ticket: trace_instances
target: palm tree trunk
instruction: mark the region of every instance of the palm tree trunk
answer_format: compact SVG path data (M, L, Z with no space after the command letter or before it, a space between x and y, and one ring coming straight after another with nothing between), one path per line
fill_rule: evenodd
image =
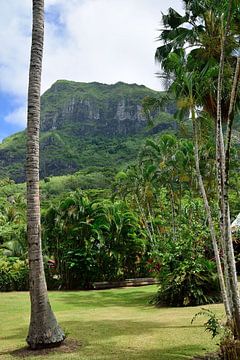
M240 59L238 56L236 63L235 72L233 80L229 107L227 124L226 143L226 149L224 159L224 163L225 175L223 180L224 182L223 186L225 188L221 190L221 172L218 164L217 168L219 175L218 183L219 185L219 194L221 199L219 204L222 204L222 209L226 211L225 219L227 218L226 222L224 227L223 214L223 210L220 215L222 230L221 228L222 238L222 246L224 250L224 257L225 277L229 294L231 298L229 299L231 303L232 313L234 312L234 306L232 302L231 290L230 277L231 272L235 279L235 284L237 284L236 268L231 270L229 267L232 262L235 268L234 250L233 252L232 237L230 223L230 215L228 195L229 179L230 153L231 141L232 127L233 123L235 106L236 102L238 85L239 85L240 68ZM230 247L228 247L226 241L226 237L230 243ZM221 194L222 190L225 195L225 199ZM227 256L227 252L231 252L229 256ZM229 265L228 258L230 256L230 263ZM227 231L227 238L225 235L225 231ZM221 151L219 148L217 154ZM220 137L219 133L217 137L218 138ZM220 146L220 143L217 145ZM221 150L224 151L224 148ZM222 137L223 140L223 134Z
M33 0L33 18L32 41L30 66L29 77L28 100L27 148L27 162L26 166L27 174L27 229L29 252L29 264L30 272L29 279L30 283L31 315L29 330L27 338L27 342L32 349L59 345L64 340L65 336L62 330L59 326L52 311L48 298L43 262L41 243L40 209L39 188L39 138L40 116L40 94L43 46L44 30L44 0Z
M221 131L217 125L216 127L216 163L217 183L219 212L219 216L220 238L221 249L222 251L222 256L224 267L224 276L227 294L231 312L231 317L233 317L233 307L231 290L230 279L230 273L229 264L227 256L227 245L225 240L224 231L225 227L223 213L224 205L222 193L223 193L223 180L222 176L221 167L222 161L220 155L220 147L221 149L220 141L220 137L219 132Z
M225 159L226 163L225 167L226 177L226 185L228 188L229 175L230 155L231 141L232 127L234 118L236 101L237 98L238 88L240 80L240 57L237 57L235 72L233 80L232 88L229 107L227 124L226 145Z
M153 219L153 217L150 207L149 202L150 201L146 200L147 209L148 213L148 217L150 224L151 228L152 236L154 240L154 244L155 242L155 232L152 219Z
M176 216L175 211L175 207L174 194L171 184L169 185L170 191L170 198L171 206L172 222L172 233L173 239L175 242L176 238L176 225L175 218Z
M227 129L226 140L225 163L225 177L224 181L225 197L224 199L225 203L225 208L227 220L227 225L226 227L228 243L229 243L228 248L230 263L229 266L230 266L229 273L231 274L233 286L232 293L233 291L233 310L235 314L234 319L235 317L234 327L239 339L240 331L240 301L239 296L237 276L235 260L233 244L232 240L231 225L230 214L228 193L229 189L229 178L230 156L231 141L232 127L234 118L236 101L237 97L237 92L239 84L240 78L240 57L238 57L236 63L235 72L233 80L230 101L229 109L228 114Z
M138 198L138 195L136 195L134 196L138 207L138 209L142 217L142 219L144 223L145 228L148 234L149 238L151 244L154 244L154 237L153 239L154 234L152 234L149 228L149 227L146 215L145 214L143 207L142 207Z
M235 338L240 339L240 303L237 278L235 260L230 225L230 214L228 196L228 192L226 172L226 161L222 127L222 116L221 112L222 94L222 88L224 73L224 64L226 40L226 36L229 31L232 12L233 1L229 0L227 21L225 31L223 31L219 69L217 97L217 131L216 135L217 151L217 160L220 176L220 182L219 186L221 203L220 211L221 213L223 232L223 241L226 248L226 257L229 275L230 289L231 300L233 307L233 321L232 325ZM232 112L230 108L228 112Z
M212 217L211 211L206 193L205 188L202 177L199 164L199 152L198 137L198 133L196 127L195 111L196 110L192 109L192 122L193 128L194 144L194 148L195 164L198 181L199 188L204 202L205 211L206 211L211 238L214 252L217 269L220 287L224 305L225 310L228 320L231 320L232 316L231 315L231 310L226 290L226 288L222 268L218 245L217 242L215 230Z

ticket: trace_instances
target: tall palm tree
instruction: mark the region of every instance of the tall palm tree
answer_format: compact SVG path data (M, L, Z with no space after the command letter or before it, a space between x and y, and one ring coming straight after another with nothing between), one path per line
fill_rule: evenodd
M44 0L33 0L33 17L32 40L31 55L29 77L28 100L27 146L27 161L26 165L27 175L27 232L29 252L29 265L30 271L29 280L31 304L31 316L27 342L32 349L59 345L64 340L65 336L62 330L58 324L51 308L48 297L44 269L41 245L40 205L39 190L39 138L40 116L40 96L41 80L44 28Z
M230 98L230 103L228 113L227 149L225 154L225 147L222 126L223 115L222 114L223 84L224 74L224 66L226 57L227 37L230 32L232 16L233 16L235 3L233 0L229 0L226 22L221 40L221 51L219 65L217 96L217 112L216 135L217 172L218 174L218 178L220 206L220 215L222 239L226 256L229 275L229 282L230 286L232 303L233 325L234 334L237 339L240 339L240 301L236 268L231 231L228 189L228 179L229 157L231 134L231 128L234 115L234 104L236 98L239 74L239 60L237 60L235 72ZM226 154L228 158L226 162Z
M191 109L195 142L195 149L196 167L198 175L199 183L204 200L207 204L199 169L197 128L196 123L196 108L200 106L216 123L216 144L218 187L221 237L221 244L224 256L224 269L227 292L230 308L230 316L233 321L234 334L239 340L240 336L240 306L233 249L230 228L230 219L228 199L228 189L229 151L230 147L231 129L235 105L238 93L237 88L239 80L239 60L233 56L233 52L237 48L240 30L237 15L239 11L239 2L230 0L212 1L204 0L200 2L195 0L184 0L185 8L185 13L183 17L171 8L167 15L163 15L163 21L165 28L159 38L165 43L156 50L156 59L161 62L162 67L168 77L172 77L172 82L170 88L177 92L188 93L188 82L184 82L184 77L189 74L193 74L191 86L191 96L188 101L193 99ZM223 121L228 122L226 161L222 127ZM228 80L232 77L234 78L233 83ZM233 76L235 64L236 65L235 76ZM177 63L177 59L182 60ZM208 221L211 214L209 212Z

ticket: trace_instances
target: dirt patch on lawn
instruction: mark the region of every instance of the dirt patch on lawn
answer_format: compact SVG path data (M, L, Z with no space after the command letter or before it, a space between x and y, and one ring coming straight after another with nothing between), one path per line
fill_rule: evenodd
M24 358L22 359L32 356L42 356L47 355L51 353L73 353L79 350L79 348L83 346L83 342L82 344L81 341L76 341L78 340L68 338L58 347L43 349L41 349L33 350L28 347L21 348L10 352L11 355L18 358Z

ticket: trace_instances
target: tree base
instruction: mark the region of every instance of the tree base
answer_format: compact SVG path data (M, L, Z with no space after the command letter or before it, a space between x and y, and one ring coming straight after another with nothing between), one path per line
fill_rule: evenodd
M33 350L43 349L50 348L58 347L62 344L66 337L64 333L60 327L57 327L54 332L54 333L51 334L49 330L46 334L35 334L31 336L31 334L29 334L26 340L27 344L28 344L30 349Z
M61 341L57 342L45 343L41 342L35 343L30 343L30 340L29 342L27 338L27 342L29 346L29 349L34 350L39 350L44 349L55 348L61 346L62 343L64 342L65 338Z
M227 360L239 360L240 358L240 340L234 340L230 341L227 341L224 343L220 345L222 357L222 359Z
M192 360L239 360L240 358L240 341L238 340L228 340L221 344L219 352L207 354L202 356L194 356Z
M37 355L38 356L42 358L48 355L54 354L54 358L58 358L58 355L62 357L64 360L64 354L66 354L71 353L71 354L75 353L79 351L79 348L83 346L83 342L80 341L72 338L67 338L59 347L51 348L47 348L43 349L33 350L26 346L22 348L19 348L9 353L15 358L22 359L26 359L30 357L34 359Z

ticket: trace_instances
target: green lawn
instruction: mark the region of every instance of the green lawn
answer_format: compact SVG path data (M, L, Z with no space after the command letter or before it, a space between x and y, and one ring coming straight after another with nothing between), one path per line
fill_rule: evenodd
M154 308L148 304L148 298L156 292L156 286L99 291L59 292L50 292L51 303L59 321L68 334L69 338L78 339L81 345L78 350L70 353L52 352L46 355L29 356L28 359L51 359L111 360L115 359L128 360L143 360L147 359L172 360L190 359L194 355L214 350L215 344L202 326L204 318L200 318L191 326L191 320L194 314L199 311L199 308ZM24 346L27 332L29 317L29 304L28 293L18 292L0 293L0 360L16 359L16 355L10 353L13 351ZM220 314L224 313L221 305L211 305L210 308Z

